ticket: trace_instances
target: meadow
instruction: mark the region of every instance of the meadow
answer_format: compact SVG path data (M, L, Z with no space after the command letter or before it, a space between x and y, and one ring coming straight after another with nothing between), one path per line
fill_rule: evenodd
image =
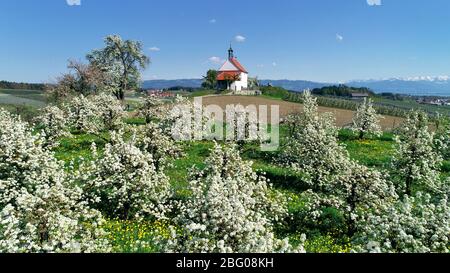
M275 230L280 238L288 236L293 243L299 240L300 235L306 231L307 240L304 244L306 252L329 253L341 253L350 252L352 246L350 240L341 229L343 229L343 216L336 211L329 211L328 216L316 225L306 227L296 218L288 219ZM275 188L288 198L288 211L294 215L301 213L304 209L305 204L301 194L308 188L299 175L289 169L274 163L280 152L261 152L258 144L246 143L240 149L243 159L253 162L253 169L259 174L264 174ZM109 233L108 238L112 242L115 252L126 253L151 253L160 251L154 241L155 236L169 233L165 221L148 222L150 221L138 222L109 219L104 227ZM374 168L382 172L389 172L392 157L395 150L395 143L393 133L387 132L379 137L375 137L370 139L360 140L349 129L340 129L339 134L339 142L345 146L351 158L366 166ZM205 161L214 145L211 141L182 142L181 144L184 155L180 158L172 160L170 166L166 171L175 194L174 198L182 200L190 195L188 188L189 170L194 167L201 170L205 167ZM93 141L101 151L106 143L105 139L109 138L108 133L100 137L88 134L74 134L73 136L61 139L61 144L55 151L57 158L65 162L67 166L74 160L80 157L90 160L91 156L90 148ZM450 176L450 162L445 162L442 170L444 176ZM282 143L288 136L287 129L283 124L280 129ZM143 124L146 122L138 118L129 119L129 124ZM264 98L263 103L268 102Z
M344 231L346 229L344 217L340 211L331 209L324 213L324 217L314 224L306 223L299 217L305 209L305 202L302 193L311 188L303 180L299 173L275 163L280 156L280 151L270 152L262 152L258 144L254 143L240 144L240 152L244 160L253 162L253 168L255 172L268 178L270 184L288 199L288 210L292 216L276 226L275 231L278 238L288 237L292 243L300 242L301 234L308 236L304 245L306 252L335 253L349 252L352 248L351 240ZM319 107L319 113L332 112L336 119L336 125L340 127L339 134L339 143L343 145L349 154L350 158L365 166L376 169L383 173L389 173L392 168L392 159L396 148L394 138L393 130L403 122L403 118L388 116L382 117L381 124L384 132L381 136L360 140L353 132L346 128L351 122L355 111L326 107ZM153 221L136 221L128 220L108 219L102 226L108 233L108 239L112 244L114 252L127 253L151 253L161 251L155 243L155 237L169 235L168 223L163 220ZM171 159L169 166L165 171L169 177L175 200L182 200L188 198L191 193L188 189L189 173L191 168L195 167L200 170L205 169L205 162L214 146L214 142L210 141L180 142L183 156L176 159ZM56 158L64 162L68 172L73 161L78 168L77 163L81 157L88 161L93 157L91 149L92 143L96 144L98 151L102 151L110 138L110 134L105 132L100 135L81 133L74 131L71 135L60 139L60 145L54 149ZM282 119L290 114L303 111L303 104L283 101L279 98L273 99L267 96L258 97L236 96L208 96L203 98L204 105L215 104L224 107L231 104L279 105ZM21 91L1 90L0 95L0 101L13 110L19 105L30 103L30 107L38 108L46 105L42 92L21 90ZM136 116L133 109L140 103L140 96L127 97L127 103L133 104L125 121L128 125L145 125L145 120ZM284 125L280 125L281 139L281 145L285 144L288 137L288 128ZM442 167L442 176L450 177L450 161L445 161ZM198 92L199 96L206 94Z

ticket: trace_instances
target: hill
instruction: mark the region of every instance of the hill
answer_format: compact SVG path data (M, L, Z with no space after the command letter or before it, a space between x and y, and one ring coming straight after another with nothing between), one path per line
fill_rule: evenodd
M202 84L203 80L201 79L178 79L176 80L148 80L143 82L142 87L142 88L147 89L166 89L174 87L196 88L200 88Z
M21 83L5 81L0 81L0 89L7 89L12 90L10 89L17 90L36 90L43 91L45 88L45 84L29 83Z

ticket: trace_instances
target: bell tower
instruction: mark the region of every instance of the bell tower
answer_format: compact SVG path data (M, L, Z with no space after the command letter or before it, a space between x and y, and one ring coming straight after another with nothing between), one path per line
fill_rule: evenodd
M230 47L228 51L228 59L230 60L234 58L234 49L233 51L232 47L230 43Z

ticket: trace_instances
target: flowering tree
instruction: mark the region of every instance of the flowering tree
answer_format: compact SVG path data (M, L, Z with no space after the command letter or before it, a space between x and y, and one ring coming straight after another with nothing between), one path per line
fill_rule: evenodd
M357 231L359 227L359 223L364 220L367 214L373 211L378 211L386 205L391 203L398 198L393 185L388 181L386 176L377 171L358 164L354 162L350 162L348 168L338 175L326 188L321 191L308 190L302 193L300 198L305 205L304 209L296 216L302 218L302 224L313 225L323 221L321 217L325 217L324 212L329 208L339 210L342 214L343 224L345 224L340 231L344 232L346 228L346 235L351 239Z
M450 209L447 196L445 196L435 203L429 194L423 194L418 192L415 198L411 197L405 196L404 200L385 206L383 210L372 214L363 222L361 222L361 232L358 238L359 246L354 250L362 252L390 252L409 253L450 252L449 244L450 238Z
M93 133L99 130L96 120L97 120L97 110L93 102L86 97L81 95L72 99L68 104L64 105L65 110L68 114L70 126L79 131L89 133Z
M176 158L182 154L181 148L179 146L171 137L166 134L159 124L152 122L140 127L136 131L136 146L143 151L152 155L154 164L157 171L162 171L167 165L168 159L172 158Z
M178 95L175 99L173 103L167 106L166 111L162 116L161 126L167 134L170 134L175 140L179 141L202 140L205 135L208 118L207 113L204 108L203 105L193 102L187 98Z
M380 117L377 113L373 106L371 99L364 99L364 101L358 108L354 116L353 120L353 124L351 129L359 133L359 139L363 139L365 135L371 134L377 136L381 136L382 132L379 122Z
M71 72L61 75L63 76L57 78L57 83L47 86L47 90L48 97L51 101L58 102L64 101L72 96L81 94L87 96L92 94L96 94L101 90L107 88L108 78L108 73L104 72L98 66L91 64L84 64L80 62L69 59L68 68Z
M435 145L437 149L446 160L450 159L450 119L442 116L441 114L437 113L437 115L435 118L436 133L435 138Z
M236 105L235 107L226 107L227 129L227 139L236 143L241 146L247 142L258 141L263 141L264 139L263 133L260 131L259 126L258 115L256 107L245 107L242 105Z
M88 133L97 134L104 131L120 129L123 125L123 120L126 115L126 113L123 108L122 104L113 97L105 93L100 94L100 95L85 97L83 95L76 97L69 103L65 107L68 114L71 126L80 131Z
M65 111L56 106L48 106L42 110L41 114L35 120L42 129L42 132L45 139L45 145L51 147L55 147L59 145L58 140L62 137L69 135L68 119Z
M327 185L333 180L335 176L344 170L348 164L348 154L343 146L339 144L337 138L338 130L334 123L336 123L332 115L328 113L323 115L318 115L318 107L316 99L314 99L309 91L305 91L303 96L304 106L304 110L301 116L296 119L299 123L297 128L293 130L294 134L289 138L281 154L281 160L289 165L295 170L302 172L306 175L305 181L318 188L322 188Z
M97 208L109 217L125 220L134 219L141 219L145 217L161 217L165 211L165 206L166 201L170 195L170 186L168 177L160 171L156 170L155 161L151 153L140 151L135 145L135 140L125 141L122 132L111 132L111 143L107 144L101 156L98 153L94 143L92 149L94 158L91 162L83 163L79 170L76 174L76 178L85 190L86 199L92 207Z
M101 93L100 95L94 96L92 97L92 101L95 108L96 108L99 127L100 131L116 130L120 129L123 125L123 120L126 115L126 113L121 102L117 100L112 96L105 93Z
M442 163L442 158L434 148L434 133L431 133L428 128L429 124L427 114L422 112L411 112L402 128L401 136L396 138L397 144L397 150L394 156L393 163L393 171L399 181L399 186L406 194L411 195L414 186L423 188L427 190L437 191L440 187L440 167Z
M242 160L235 146L223 146L216 145L211 156L206 160L206 170L193 172L191 177L190 188L192 196L181 205L179 214L175 217L174 222L181 230L173 230L171 239L165 243L165 250L169 252L181 252L185 253L196 252L242 253L255 252L282 252L292 250L287 240L281 241L276 239L272 231L272 222L287 214L283 202L277 194L272 193L264 177L256 175L251 168L251 162L246 162Z
M364 218L364 215L371 211L376 211L382 207L387 203L394 201L398 198L393 185L388 181L386 176L375 170L372 170L362 165L352 162L347 170L338 177L330 188L331 194L343 201L340 208L344 211L348 228L348 234L351 238L356 233L357 229L357 222Z
M162 111L161 106L163 104L161 100L152 95L150 97L150 95L145 97L143 103L139 109L139 113L138 111L139 116L145 118L147 124L148 123L149 123L156 118L161 117L162 113L160 112Z
M114 91L113 95L120 100L124 100L126 91L131 90L138 87L140 80L140 70L146 68L151 60L143 53L143 47L140 42L128 40L123 40L119 35L110 35L105 38L105 48L92 51L87 57L91 64L101 68L106 71L113 71L115 76L110 78L116 79L114 85L118 87Z
M102 237L104 233L98 226L103 222L100 213L89 208L81 200L82 190L71 183L64 171L63 165L55 159L53 154L41 146L43 140L39 134L33 134L31 129L26 123L0 109L0 252L81 252L108 251L109 247Z

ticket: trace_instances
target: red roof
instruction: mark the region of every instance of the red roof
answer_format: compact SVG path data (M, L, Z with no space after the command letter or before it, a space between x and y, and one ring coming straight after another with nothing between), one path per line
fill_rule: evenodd
M236 58L232 58L231 57L230 62L239 69L239 71L246 73L249 73L246 70L240 63Z
M239 71L226 71L222 72L219 72L218 77L217 75L217 80L220 81L229 80L234 79L234 78L239 76L241 72Z

